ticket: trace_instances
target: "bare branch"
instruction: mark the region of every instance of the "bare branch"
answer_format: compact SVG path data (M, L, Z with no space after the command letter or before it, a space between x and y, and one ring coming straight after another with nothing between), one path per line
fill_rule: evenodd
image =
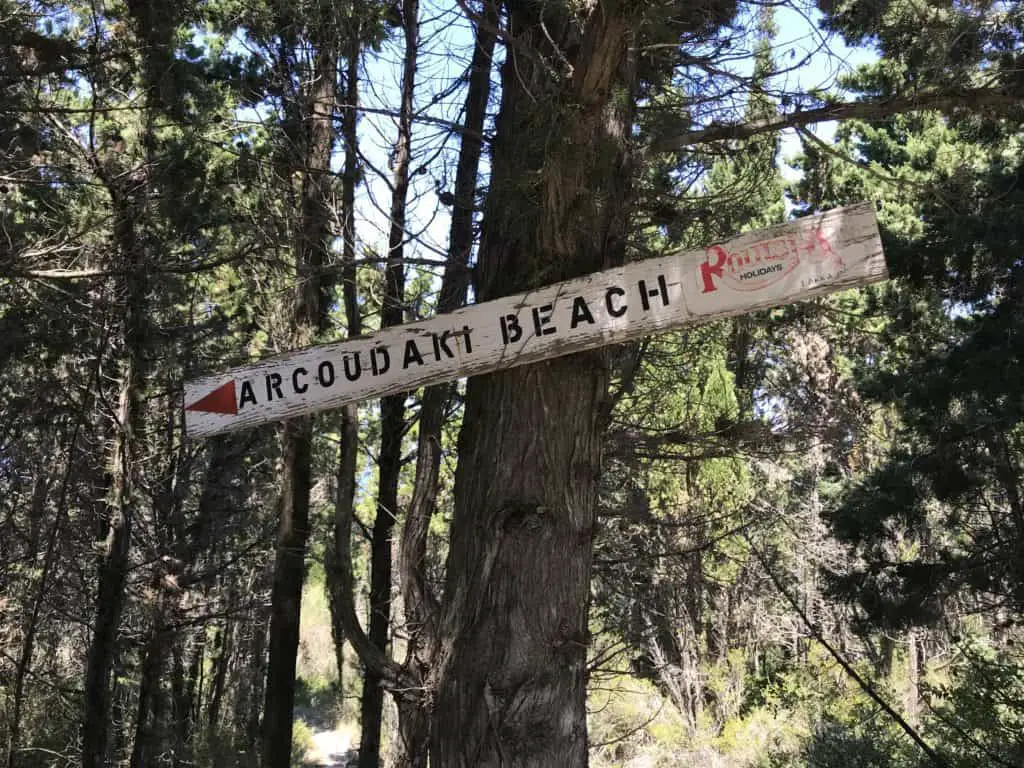
M648 147L648 152L667 152L678 151L709 142L746 139L759 134L834 120L875 119L918 110L936 110L947 112L963 108L975 110L992 109L1006 109L1021 106L1021 96L1006 89L992 88L976 88L951 91L925 92L881 99L838 103L740 123L720 124L658 140Z
M939 754L878 692L871 683L859 674L853 667L825 638L822 632L810 619L799 603L782 584L764 552L759 549L748 536L744 534L746 541L775 588L785 599L811 634L824 648L848 675L900 728L921 750L935 766L946 766L946 762Z
M431 589L425 569L430 521L436 506L445 407L453 392L452 384L442 384L425 388L421 407L415 483L401 542L400 567L406 613L414 627L415 636L408 649L407 666L418 664L425 667L436 651L440 618L440 606ZM465 304L468 288L469 264L473 243L473 215L479 165L483 142L481 136L490 89L490 75L496 35L493 29L498 24L498 10L493 2L485 2L483 17L476 24L476 45L471 65L465 107L467 132L463 133L455 184L448 257L442 281L437 311L443 313L452 311Z
M331 589L331 598L345 632L345 638L353 647L364 666L378 676L386 687L392 690L408 687L411 682L401 668L367 636L357 613L354 596L355 587L350 542L354 510L352 497L339 487L335 513L335 546L329 566L337 578L336 589ZM352 432L359 434L352 429L349 434L350 440L343 443L340 449L344 455L347 449L350 461L354 461L351 442ZM339 466L341 483L349 475Z

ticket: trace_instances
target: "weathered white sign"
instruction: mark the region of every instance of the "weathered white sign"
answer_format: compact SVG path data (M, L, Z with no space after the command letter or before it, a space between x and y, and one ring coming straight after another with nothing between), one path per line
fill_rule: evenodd
M431 319L386 329L368 336L292 352L185 384L186 429L192 436L204 436L311 413L461 377L480 374L638 338L701 321L758 310L885 279L887 272L872 205L860 204L751 233L702 249L649 259L521 294L475 305Z

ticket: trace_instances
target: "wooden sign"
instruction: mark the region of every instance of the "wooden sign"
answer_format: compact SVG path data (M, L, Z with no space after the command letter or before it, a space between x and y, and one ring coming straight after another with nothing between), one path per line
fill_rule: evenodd
M432 319L386 329L368 336L300 350L185 384L186 431L193 436L205 436L330 409L349 403L627 341L706 320L758 310L885 279L887 274L873 206L860 204L751 233L698 250L649 259L506 298L470 306Z

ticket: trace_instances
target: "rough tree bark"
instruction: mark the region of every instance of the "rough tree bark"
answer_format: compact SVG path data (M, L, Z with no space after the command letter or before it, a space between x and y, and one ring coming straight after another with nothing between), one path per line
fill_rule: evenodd
M432 725L431 764L435 766L585 766L587 761L585 692L589 579L608 367L604 353L589 353L469 379L461 436L439 655L435 669L438 685ZM597 5L583 24L564 7L507 2L510 42L502 76L502 95L477 271L477 293L481 301L600 269L621 258L625 210L629 196L627 154L632 98L628 88L616 94L613 87L633 81L625 67L630 20L614 3Z
M296 666L306 543L308 535L313 417L304 417L286 422L283 433L281 499L272 598L267 678L262 735L264 768L286 768L290 767ZM336 21L326 7L322 17L313 22L310 40L316 51L308 90L301 95L300 118L296 123L299 133L288 137L290 145L298 150L294 164L302 172L302 196L296 255L297 287L292 324L292 347L306 346L326 324L328 303L323 268L328 261L331 217L330 159L334 144L333 114L336 97L337 44Z

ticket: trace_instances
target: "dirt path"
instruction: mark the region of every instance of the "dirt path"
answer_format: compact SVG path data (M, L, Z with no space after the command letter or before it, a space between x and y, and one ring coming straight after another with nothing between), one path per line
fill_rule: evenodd
M347 768L351 762L354 766L356 751L352 749L350 734L340 730L329 731L323 730L316 730L313 734L314 748L310 751L308 758L311 763L322 768Z

